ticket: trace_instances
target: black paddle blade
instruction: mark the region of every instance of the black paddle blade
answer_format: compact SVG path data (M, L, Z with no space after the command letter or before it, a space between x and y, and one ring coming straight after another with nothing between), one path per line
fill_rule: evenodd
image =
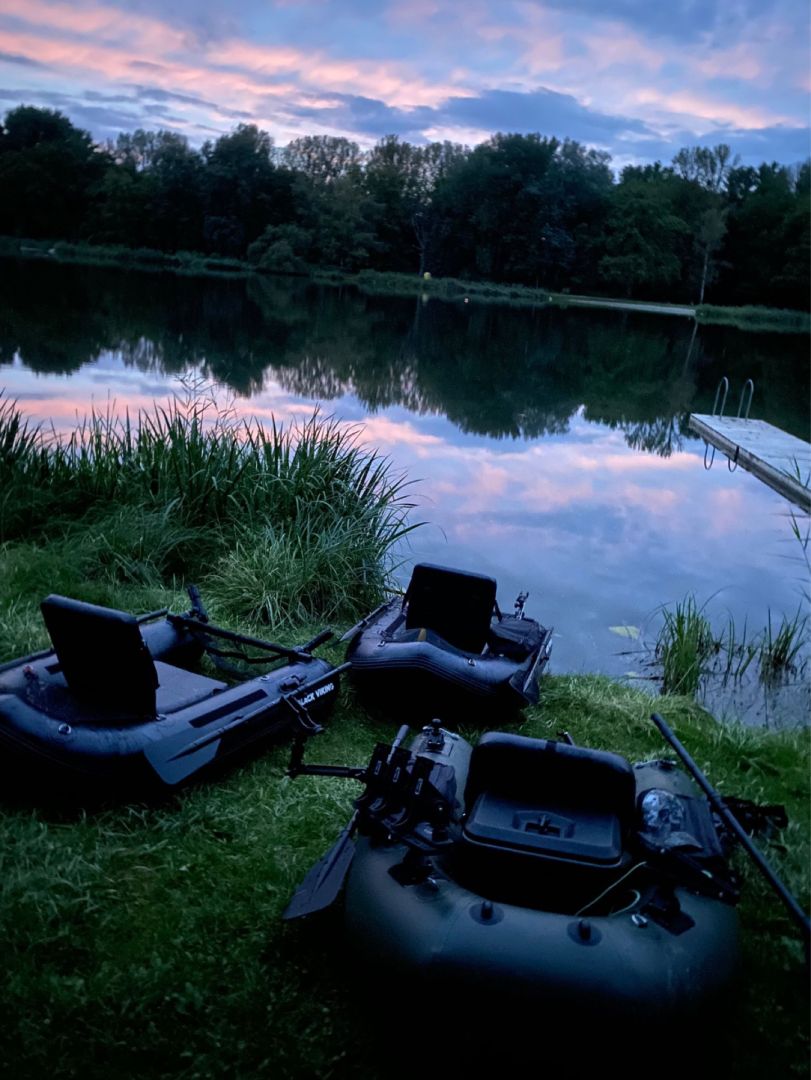
M353 839L354 821L343 830L335 844L311 869L297 890L282 916L285 922L327 909L338 897L355 854L355 847Z
M172 787L182 782L216 759L220 744L219 733L206 741L189 738L188 734L184 732L167 740L150 745L144 751L144 756L165 785Z

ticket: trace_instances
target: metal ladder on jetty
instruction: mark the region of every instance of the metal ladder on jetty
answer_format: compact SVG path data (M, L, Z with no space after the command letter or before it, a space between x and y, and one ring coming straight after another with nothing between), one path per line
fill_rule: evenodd
M729 389L729 379L724 375L717 386L712 414L690 414L689 425L705 442L704 467L709 470L714 463L716 448L726 455L729 470L733 471L740 465L807 513L811 512L811 444L761 420L751 419L749 415L754 394L754 381L748 378L741 389L736 417L724 416Z

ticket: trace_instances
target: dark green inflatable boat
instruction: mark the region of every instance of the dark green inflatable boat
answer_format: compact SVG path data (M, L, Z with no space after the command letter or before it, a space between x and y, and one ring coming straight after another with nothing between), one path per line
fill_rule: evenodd
M300 743L291 763L291 773L353 776L366 784L354 818L332 851L311 871L284 914L291 919L328 906L345 883L345 924L353 950L367 959L376 984L382 973L414 988L412 1000L459 1001L487 1016L522 1013L539 1018L577 1017L584 1025L619 1022L627 1033L657 1024L700 1015L731 988L739 964L738 894L708 801L693 781L670 761L656 760L632 765L621 756L565 743L491 731L475 745L435 724L424 729L410 744L379 745L366 769L302 765Z

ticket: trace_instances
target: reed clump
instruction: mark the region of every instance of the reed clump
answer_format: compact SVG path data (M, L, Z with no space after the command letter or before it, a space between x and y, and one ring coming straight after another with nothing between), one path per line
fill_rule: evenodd
M758 653L760 676L764 683L772 683L777 681L787 672L796 670L798 659L807 640L808 617L798 610L792 618L784 615L778 627L773 627L770 612L768 618L768 622L758 645Z
M653 648L653 663L661 667L663 693L695 696L704 676L711 675L734 681L742 680L753 664L761 683L771 686L803 671L808 659L809 643L809 617L799 608L793 616L783 616L779 625L773 626L770 612L766 628L755 634L749 634L746 623L739 628L730 614L721 630L714 630L705 612L705 605L700 606L694 596L690 595L670 609L662 608L663 622Z
M0 543L57 544L82 577L145 586L188 580L210 581L234 616L300 622L304 613L313 618L358 614L377 598L388 574L390 549L410 528L406 480L393 475L386 459L360 445L359 432L319 413L289 426L242 420L198 388L132 416L93 412L64 437L28 423L14 401L0 395Z
M663 623L655 647L655 657L662 664L663 678L663 692L693 696L697 690L707 661L717 648L709 621L693 596L688 596L685 600L678 602L673 610L663 609Z

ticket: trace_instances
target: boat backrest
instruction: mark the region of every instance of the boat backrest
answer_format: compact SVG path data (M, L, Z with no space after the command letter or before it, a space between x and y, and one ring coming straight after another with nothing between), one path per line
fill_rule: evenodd
M72 693L97 705L113 707L134 715L154 716L156 712L156 692L158 678L154 662L144 641L137 621L131 614L56 595L50 595L41 603L41 611L65 679Z
M432 630L451 645L464 651L479 654L486 644L496 600L496 580L487 576L425 563L414 566L410 583L406 592L406 629L423 628Z
M484 734L472 752L465 792L465 804L468 811L482 792L527 801L539 806L550 805L576 806L586 810L617 815L623 827L630 825L635 815L635 779L632 767L626 759L616 754L544 739L535 739L508 733L492 732Z

